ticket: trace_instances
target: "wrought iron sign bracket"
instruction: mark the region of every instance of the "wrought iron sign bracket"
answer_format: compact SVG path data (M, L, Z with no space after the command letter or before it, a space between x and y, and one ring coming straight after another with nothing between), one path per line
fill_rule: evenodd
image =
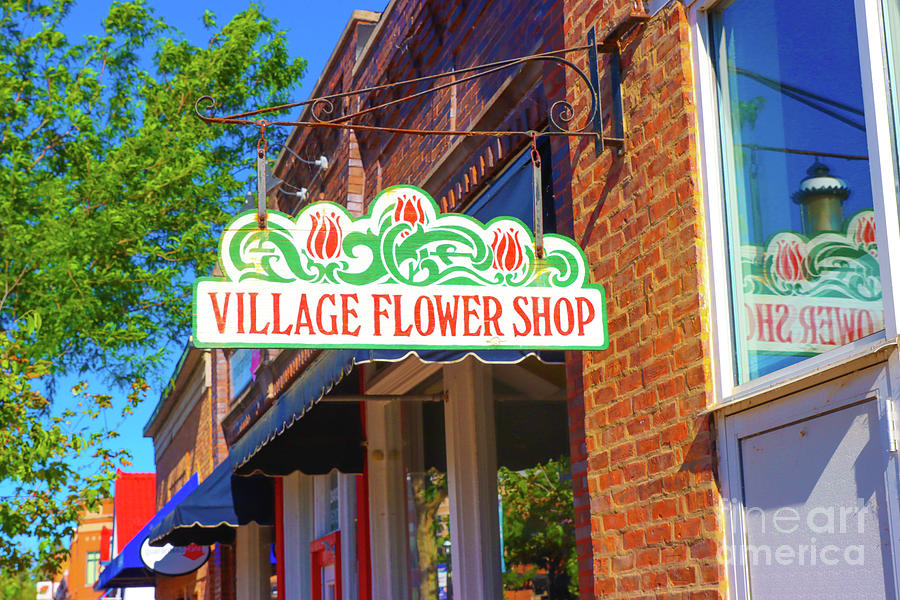
M598 43L594 27L589 31L587 45L539 53L432 75L324 96L302 101L219 117L209 115L218 105L212 96L203 96L195 102L195 114L206 123L257 126L264 134L265 128L271 126L312 127L415 135L478 136L498 137L503 136L541 137L546 136L581 136L594 138L596 155L601 154L607 146L615 147L619 156L623 155L625 144L619 49L619 41L635 28L649 19L650 15L642 11L633 11ZM549 126L542 131L411 129L381 126L360 122L360 118L435 92L531 62L551 63L570 69L589 92L590 105L582 123L578 126L574 106L566 98L553 102L548 110ZM352 96L367 97L370 104L378 93L400 87L440 81L450 79L424 90L372 105L345 115L335 115L335 102ZM598 54L609 54L609 73L612 99L611 112L612 136L604 136ZM297 121L267 120L264 115L281 112L297 107L309 107ZM564 56L587 50L587 73Z

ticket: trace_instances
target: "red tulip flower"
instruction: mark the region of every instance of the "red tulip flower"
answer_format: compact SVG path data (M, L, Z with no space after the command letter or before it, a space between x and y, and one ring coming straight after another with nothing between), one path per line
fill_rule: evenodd
M307 242L307 249L310 255L320 260L333 259L339 255L343 236L338 217L334 212L327 214L312 214L312 227Z
M512 272L517 270L524 264L524 254L518 239L519 232L510 227L508 230L502 232L499 230L494 230L494 238L491 244L494 256L493 265L495 269L507 272Z
M778 240L774 268L778 277L787 282L795 282L804 280L803 265L805 258L798 241L794 240Z
M867 246L876 242L875 233L875 226L874 217L870 217L866 216L861 219L855 235L857 243L864 246Z
M421 204L421 198L414 196L401 195L398 199L394 212L394 223L405 222L413 226L417 223L425 224L426 220L425 213Z

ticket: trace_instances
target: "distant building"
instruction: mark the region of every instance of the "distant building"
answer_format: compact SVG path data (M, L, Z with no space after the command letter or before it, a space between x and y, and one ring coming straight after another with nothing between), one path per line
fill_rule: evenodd
M101 598L102 593L94 591L93 586L99 575L101 568L101 561L109 560L113 526L113 499L102 499L98 511L88 511L83 513L78 527L70 542L70 555L65 567L55 595L56 600L84 600Z

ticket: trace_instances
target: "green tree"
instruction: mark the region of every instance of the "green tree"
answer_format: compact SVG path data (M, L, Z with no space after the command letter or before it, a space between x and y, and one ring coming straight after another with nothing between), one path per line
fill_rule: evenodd
M549 583L549 598L556 600L577 598L577 559L575 541L573 497L569 458L562 458L518 472L501 467L498 472L498 485L502 498L504 520L503 525L504 553L508 571L504 574L504 588L519 589L526 587L539 570L545 570Z
M190 313L190 285L195 275L212 270L219 231L247 185L256 145L255 133L202 123L193 113L197 96L213 95L224 112L285 102L303 74L305 61L288 57L284 33L253 4L220 29L210 11L202 16L210 37L206 47L193 46L156 16L144 1L114 2L99 34L70 41L61 27L73 0L0 0L0 449L0 568L14 570L32 566L52 570L60 563L80 510L108 494L115 465L128 463L126 457L109 449L114 432L97 428L98 417L113 409L113 397L76 386L80 406L58 414L42 392L54 375L90 370L132 389L128 401L114 410L128 412L146 388L142 378L160 362L166 342L184 334ZM22 541L40 539L38 549Z
M0 574L0 597L4 600L35 600L37 593L37 583L31 574L27 572L20 572L12 574Z

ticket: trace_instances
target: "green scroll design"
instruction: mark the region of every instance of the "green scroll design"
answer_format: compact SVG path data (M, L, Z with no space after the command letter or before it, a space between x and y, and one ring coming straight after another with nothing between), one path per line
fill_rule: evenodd
M229 257L222 265L227 278L237 281L251 280L283 283L292 281L358 285L394 283L413 286L460 285L519 287L578 287L587 283L587 264L582 250L569 238L552 234L545 235L546 251L544 258L536 259L532 233L516 218L501 217L484 224L468 216L456 214L440 214L437 205L425 192L411 186L395 186L384 191L372 201L368 215L354 219L342 206L322 202L308 205L295 217L270 211L269 228L260 231L250 212L237 216L225 230L220 255ZM314 243L312 227L325 222L325 213L342 219L340 253L330 258L311 256ZM509 261L495 260L495 248L509 253L509 244L497 246L497 237L502 232L515 232L518 243L515 268L508 268ZM415 213L415 220L395 220L395 214L407 214L398 207L400 194L405 202L414 195L426 209Z

